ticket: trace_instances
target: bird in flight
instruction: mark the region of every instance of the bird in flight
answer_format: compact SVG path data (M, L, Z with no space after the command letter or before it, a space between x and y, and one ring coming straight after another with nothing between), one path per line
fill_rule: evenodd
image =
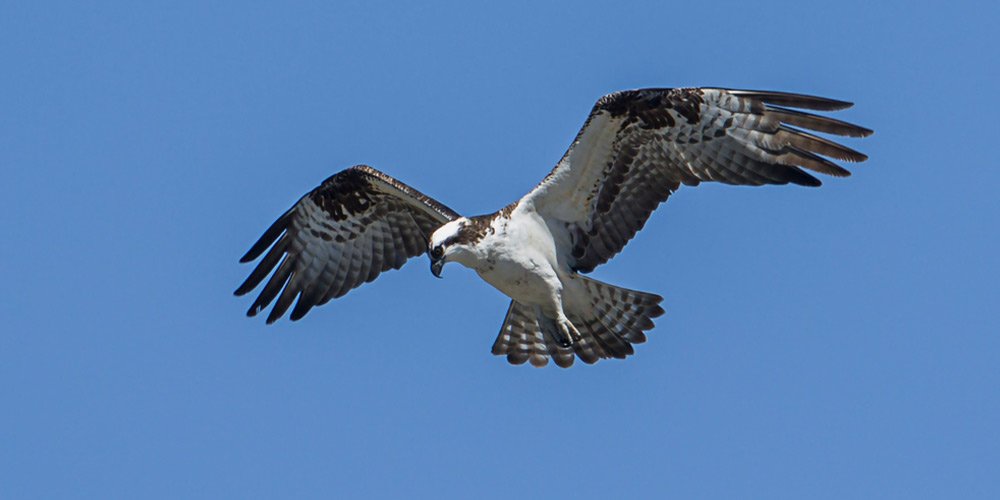
M809 131L856 138L871 135L870 129L800 110L833 111L851 107L848 102L791 93L706 88L648 89L614 92L599 99L575 139L551 172L529 194L491 214L467 217L369 165L354 166L329 177L278 218L239 261L245 263L264 257L234 293L242 297L269 278L247 314L252 317L274 302L266 323L279 319L294 304L289 318L299 320L313 307L330 301L423 253L429 255L431 272L440 278L444 264L454 261L476 271L481 278L512 299L491 352L517 364L572 366L576 357L589 365L603 358L624 358L634 353L632 345L644 342L655 318L663 313L660 296L603 283L585 275L617 254L645 223L654 209L682 185L695 186L707 180L736 185L794 184L819 187L820 181L804 170L840 177L851 174L833 161L862 162L867 156Z

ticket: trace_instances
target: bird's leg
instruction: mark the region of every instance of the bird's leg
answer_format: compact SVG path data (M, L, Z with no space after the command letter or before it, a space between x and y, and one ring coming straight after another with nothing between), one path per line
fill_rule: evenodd
M536 313L538 324L543 333L556 341L562 348L568 348L572 346L574 342L581 338L579 332L567 318L560 314L561 318L555 319L544 313L541 308L537 308Z
M579 332L569 320L565 318L558 322L563 338L569 339L568 344L563 344L563 347L570 347L574 343L581 340L581 336Z

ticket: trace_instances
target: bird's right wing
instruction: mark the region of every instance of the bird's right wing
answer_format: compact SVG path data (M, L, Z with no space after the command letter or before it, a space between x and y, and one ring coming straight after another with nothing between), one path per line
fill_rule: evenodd
M570 266L581 272L589 272L618 253L646 221L654 209L682 185L697 185L708 180L737 185L794 184L818 186L820 181L802 169L835 176L848 176L849 172L829 159L862 162L868 157L845 146L811 134L805 130L851 137L870 136L871 130L831 118L792 109L831 111L851 107L848 102L792 93L705 88L665 89L652 88L617 92L602 97L593 108L583 128L555 169L531 192L521 200L532 203L538 212L549 219L564 223L573 237Z
M428 238L435 229L458 216L453 210L401 182L371 167L360 165L341 171L304 196L267 229L239 262L252 262L271 248L235 293L240 296L252 291L274 270L263 289L248 311L248 316L254 316L278 297L266 321L271 323L280 318L297 298L291 317L292 321L301 318L315 305L320 305L374 279L383 271L400 268L408 258L425 253Z

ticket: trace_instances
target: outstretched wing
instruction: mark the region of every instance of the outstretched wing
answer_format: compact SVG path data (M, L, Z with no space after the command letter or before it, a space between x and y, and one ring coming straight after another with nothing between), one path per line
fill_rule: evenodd
M618 92L603 96L596 104L581 131L555 169L522 201L531 201L541 215L564 222L572 239L571 265L578 271L588 272L617 254L645 223L652 211L682 185L698 185L702 180L744 185L785 184L819 186L821 182L802 168L833 176L849 176L849 172L829 159L858 163L868 158L863 154L803 130L861 138L873 131L849 123L792 109L831 111L850 107L852 103L811 96L776 92L689 88L685 89L644 89Z
M456 212L401 182L371 167L360 165L339 172L308 193L271 225L240 261L245 264L259 258L270 246L270 250L235 293L239 297L256 288L272 270L276 269L248 311L248 316L254 316L278 297L266 321L272 323L283 315L294 301L298 299L290 317L293 321L302 318L314 305L320 305L374 279L383 271L400 268L408 258L425 253L429 235L441 225L458 217Z

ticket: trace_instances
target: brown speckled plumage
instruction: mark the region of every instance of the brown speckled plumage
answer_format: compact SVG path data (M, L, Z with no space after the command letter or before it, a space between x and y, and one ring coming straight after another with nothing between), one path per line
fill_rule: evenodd
M826 117L788 109L781 106L813 110L835 110L851 106L848 102L790 93L699 88L680 89L646 89L622 91L604 96L596 103L585 124L564 157L536 189L538 205L552 213L576 212L580 216L565 222L573 239L573 269L587 273L617 254L644 224L654 209L682 185L695 186L706 180L738 185L795 184L818 186L820 181L802 170L807 169L834 176L848 176L849 172L826 157L851 162L865 161L866 155L793 127L846 136L863 137L872 133L868 129ZM588 157L576 162L574 153L581 143L591 144L604 140L609 154L596 158ZM578 189L580 184L591 186L583 206L566 206L576 200L565 189ZM556 178L561 174L575 180L562 186ZM579 179L594 179L590 184ZM614 134L605 134L610 127Z
M311 308L343 295L363 283L372 281L383 271L400 268L407 259L425 253L429 235L442 224L459 216L454 211L401 182L370 167L362 165L350 168L332 176L306 195L271 226L242 258L241 262L254 261L270 246L270 250L235 293L242 296L257 287L273 269L274 273L248 311L248 316L254 316L278 298L267 319L269 323L281 317L295 301L291 319L296 320L305 315Z
M606 357L623 358L633 353L633 344L644 342L653 318L662 314L659 296L604 284L575 273L587 273L615 256L644 225L653 211L682 185L693 186L709 181L740 185L795 184L817 187L821 182L806 171L841 177L851 174L834 160L860 163L866 155L810 132L865 138L872 130L801 110L834 111L851 106L846 102L799 94L707 88L653 88L615 92L599 99L565 155L536 188L521 199L491 214L469 218L440 245L475 245L494 231L503 234L505 225L491 223L534 211L526 220L540 221L557 243L562 271L582 282L590 301L586 311L565 311L580 337L572 342L534 307L513 300L492 351L514 364L546 365L550 359L564 368L579 358L587 364ZM358 165L334 175L306 195L269 227L240 261L247 262L263 257L235 294L245 295L269 278L247 313L252 316L274 302L267 322L276 321L295 303L290 319L300 319L315 305L323 304L425 252L428 239L438 227L459 217L458 213L380 171ZM514 212L524 202L525 210Z

